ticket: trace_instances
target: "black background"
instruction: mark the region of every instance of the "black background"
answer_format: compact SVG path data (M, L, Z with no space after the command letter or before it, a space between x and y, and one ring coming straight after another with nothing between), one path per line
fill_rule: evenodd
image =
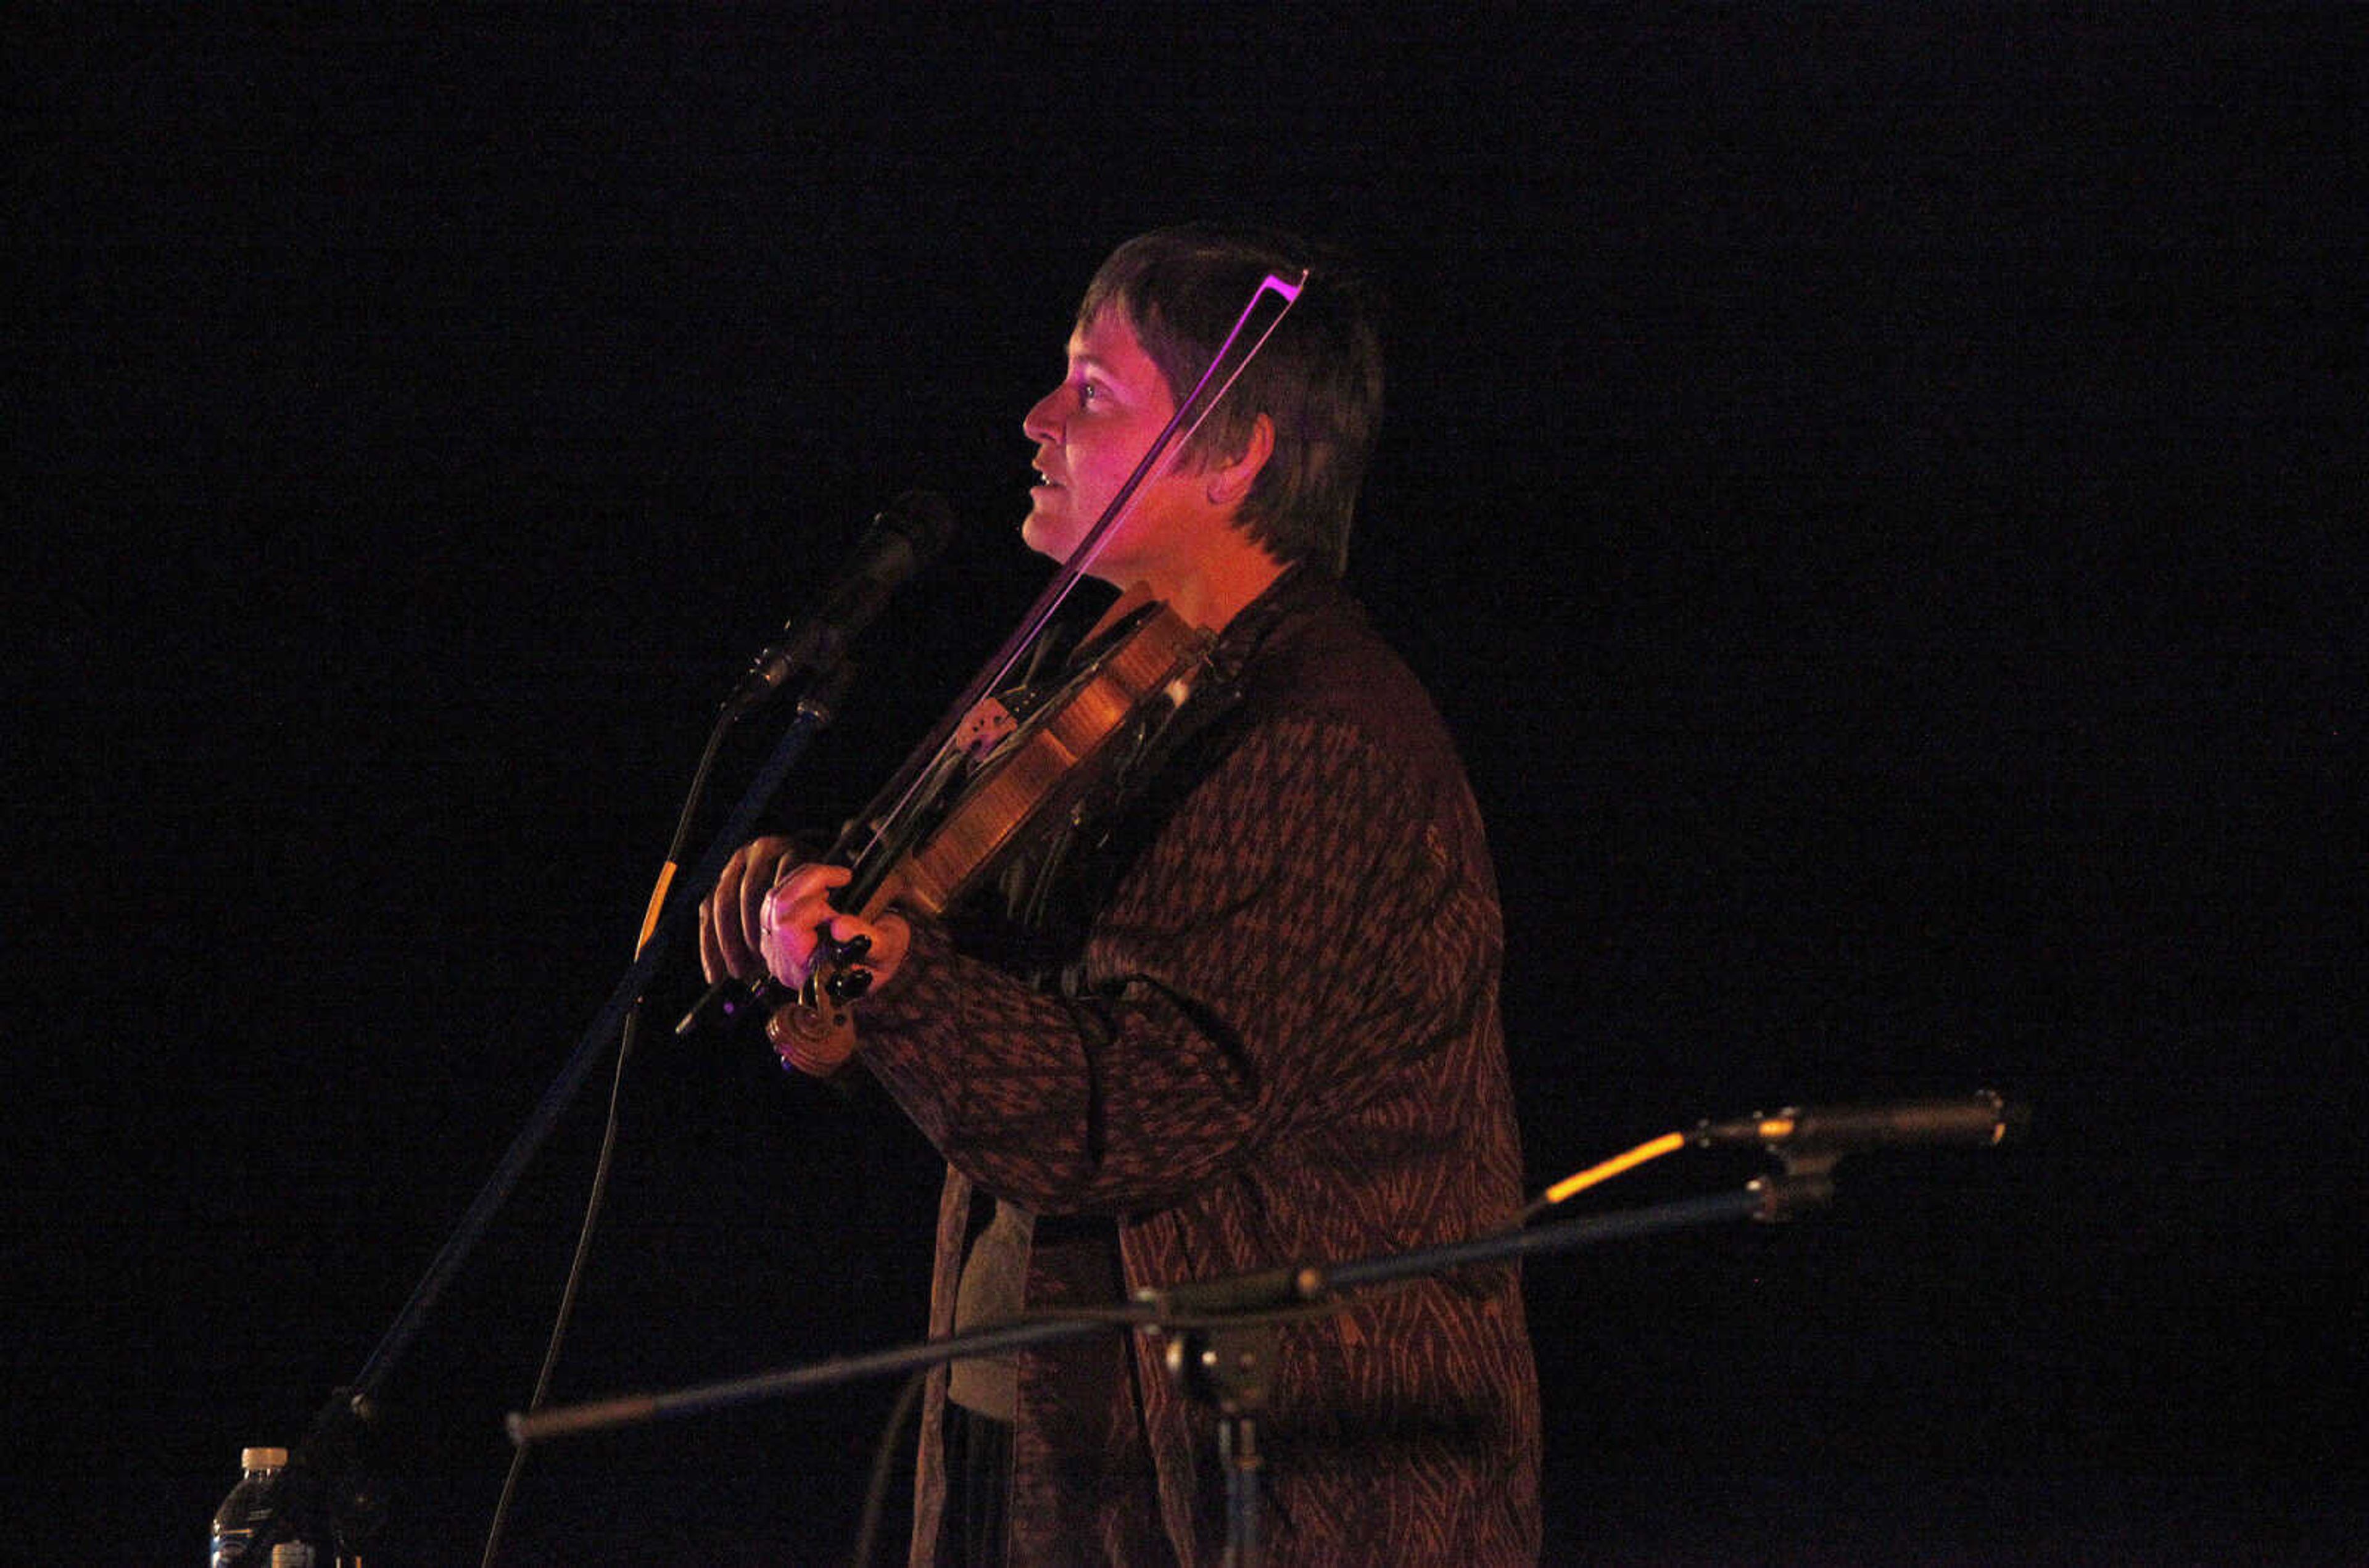
M1460 21L1223 8L945 17L653 6L592 13L326 7L264 22L38 6L11 15L7 235L15 312L4 430L17 502L7 1122L10 1550L120 1562L193 1562L242 1444L285 1441L364 1362L621 973L716 697L890 494L942 488L972 527L864 647L859 698L797 778L787 815L830 820L918 736L1043 581L1013 534L1028 479L1019 415L1053 380L1075 294L1118 238L1191 215L1273 219L1361 247L1392 288L1391 400L1351 579L1439 698L1489 815L1508 912L1507 1024L1537 1185L1694 1119L1782 1104L1998 1087L2033 1107L2022 1149L1863 1158L1814 1224L1696 1232L1534 1264L1528 1276L1548 1402L1551 1562L2292 1562L2351 1558L2362 1519L2348 1374L2358 1336L2360 605L2364 242L2360 12L1482 10ZM885 1106L789 1083L749 1041L650 1046L626 1079L617 1179L556 1396L670 1388L917 1338L936 1163ZM867 1387L549 1448L528 1469L507 1562L833 1562L892 1389ZM386 1387L392 1564L474 1562L585 1197L606 1070L579 1099ZM1596 1208L1728 1187L1758 1167L1688 1156L1589 1195ZM719 799L747 781L768 735L727 757Z

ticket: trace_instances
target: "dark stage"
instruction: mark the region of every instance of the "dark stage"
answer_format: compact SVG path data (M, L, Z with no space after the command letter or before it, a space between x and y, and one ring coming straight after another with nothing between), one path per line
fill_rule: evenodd
M1233 9L927 17L652 6L213 20L34 6L9 17L11 346L5 435L17 517L6 1279L11 1560L194 1562L242 1445L284 1442L366 1361L619 978L717 699L889 496L922 485L952 497L967 531L861 645L855 697L779 804L784 821L850 811L1008 632L1047 571L1015 538L1029 472L1021 413L1054 380L1076 294L1118 238L1195 215L1270 219L1360 248L1391 289L1390 410L1349 577L1448 717L1487 815L1508 918L1507 1029L1535 1185L1698 1119L1765 1106L1999 1089L2032 1110L2021 1146L1857 1156L1816 1219L1701 1230L1532 1262L1526 1276L1548 1411L1552 1563L2297 1563L2360 1561L2363 1518L2352 1380L2363 1314L2358 1230L2363 351L2363 12L1614 9L1435 19ZM922 1333L937 1162L881 1096L788 1082L758 1042L646 1040L622 1085L616 1174L555 1397L667 1389L906 1343ZM553 1445L527 1467L506 1562L843 1562L890 1385ZM609 1092L605 1058L383 1388L389 1568L475 1561L582 1211ZM1734 1187L1763 1167L1751 1153L1666 1159L1575 1203L1594 1212ZM760 724L718 767L715 810L739 794L774 736ZM697 988L680 956L652 987L667 1021Z

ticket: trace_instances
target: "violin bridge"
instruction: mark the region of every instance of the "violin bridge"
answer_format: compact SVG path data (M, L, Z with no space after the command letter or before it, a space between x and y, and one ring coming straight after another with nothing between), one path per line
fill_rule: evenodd
M991 696L983 700L971 710L956 731L954 744L976 764L983 761L1018 730L1018 720L999 698Z

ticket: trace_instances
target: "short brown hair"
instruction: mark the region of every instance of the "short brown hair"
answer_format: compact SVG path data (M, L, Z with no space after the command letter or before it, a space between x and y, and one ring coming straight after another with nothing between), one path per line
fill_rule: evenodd
M1197 383L1262 280L1271 273L1290 280L1310 272L1299 299L1184 452L1188 461L1238 454L1249 441L1256 417L1265 413L1275 429L1275 451L1242 505L1238 517L1246 532L1280 561L1310 561L1338 576L1344 567L1358 491L1380 422L1383 383L1376 290L1345 258L1269 231L1189 224L1140 235L1121 245L1096 272L1080 305L1081 326L1116 304L1179 399Z

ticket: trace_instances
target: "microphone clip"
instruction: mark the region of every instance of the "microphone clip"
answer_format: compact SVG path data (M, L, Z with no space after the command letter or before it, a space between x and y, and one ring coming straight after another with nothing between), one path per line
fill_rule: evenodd
M1754 1178L1745 1188L1760 1199L1751 1217L1757 1223L1778 1223L1797 1219L1833 1202L1836 1192L1834 1170L1843 1152L1830 1146L1779 1147L1768 1150L1780 1164L1780 1173Z

